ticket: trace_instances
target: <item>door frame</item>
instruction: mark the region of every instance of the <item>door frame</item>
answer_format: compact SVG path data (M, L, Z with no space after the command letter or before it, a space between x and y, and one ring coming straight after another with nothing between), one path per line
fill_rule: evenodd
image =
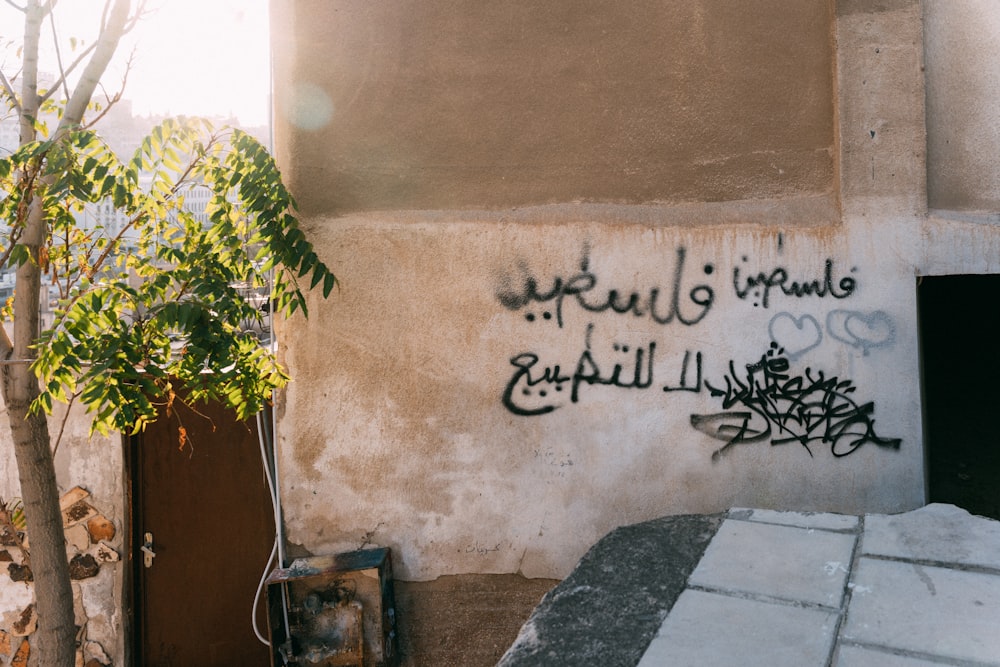
M136 556L141 546L136 538L135 523L136 512L134 490L136 486L135 479L138 473L138 462L134 451L138 444L138 435L128 435L123 433L121 437L124 475L123 523L125 552L122 559L124 563L122 591L123 616L124 658L125 664L140 667L142 663L141 652L135 648L140 645L141 639L137 617L138 573L138 560Z

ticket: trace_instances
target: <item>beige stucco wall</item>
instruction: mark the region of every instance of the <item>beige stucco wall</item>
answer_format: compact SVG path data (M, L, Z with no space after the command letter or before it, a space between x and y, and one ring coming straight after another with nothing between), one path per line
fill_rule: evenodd
M930 206L936 209L995 215L1000 209L1000 66L1000 14L996 2L989 0L925 0L925 23L927 59L927 103L928 151L930 162L928 189Z
M275 2L273 11L278 67L275 92L283 167L306 214L337 214L368 210L491 208L570 202L720 201L831 194L834 181L833 54L829 0L763 0L748 9L729 2L629 2L620 7L595 0L552 2L445 0L374 3L361 0Z
M1000 54L1000 5L988 0L924 0L925 32L928 164L928 201L933 212L923 224L923 250L919 272L925 276L968 273L1000 273L1000 235L996 232L1000 218Z
M594 540L618 525L669 513L712 512L736 505L850 512L911 510L925 501L914 280L924 256L926 193L922 21L918 2L767 2L745 5L708 1L688 3L505 2L389 3L275 1L277 151L318 252L342 281L329 301L312 300L308 323L297 318L281 326L282 355L296 379L280 399L279 439L288 539L316 553L376 543L393 547L400 577L423 580L447 573L520 572L530 577L563 577ZM752 415L742 443L724 447L745 421Z
M316 550L358 547L367 533L396 549L404 577L426 577L445 572L521 572L528 576L564 576L583 550L614 526L670 513L718 511L733 505L855 512L890 511L923 502L918 393L916 331L910 324L914 293L907 260L915 251L910 220L882 221L877 243L863 226L851 233L722 228L691 231L639 225L572 224L514 227L465 217L455 222L391 222L341 218L316 224L314 237L340 271L345 285L330 305L314 302L312 322L288 327L286 358L297 378L287 393L280 424L288 538ZM767 441L737 445L713 458L725 444L692 427L691 416L723 413L723 398L712 397L705 382L722 389L748 380L746 366L764 358L773 337L790 357L789 378L802 378L820 436L826 429L821 401L831 398L842 407L874 401L875 434L903 440L898 450L868 442L846 457L850 440L772 445ZM611 290L639 294L645 309L652 288L668 296L679 286L679 306L672 323L659 324L646 315L585 312L572 295L511 310L497 296L523 295L528 274L546 291L561 277L564 285L594 279L587 303L602 303ZM793 280L823 280L827 259L838 296L792 298L772 289L767 308L753 290L740 299L732 275L786 270ZM774 388L776 408L795 430L794 388ZM609 381L621 365L617 387L591 384L594 373ZM850 383L830 391L813 387L820 379ZM838 286L847 278L857 285L850 295ZM671 309L669 296L656 309L664 317ZM546 373L567 378L563 383L541 381ZM525 377L528 354L539 359ZM544 415L514 413L553 408Z

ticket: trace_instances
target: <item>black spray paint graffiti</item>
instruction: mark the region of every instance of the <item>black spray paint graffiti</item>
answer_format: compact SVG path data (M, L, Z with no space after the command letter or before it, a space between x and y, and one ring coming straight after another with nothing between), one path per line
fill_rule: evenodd
M503 306L510 310L519 310L534 304L551 304L542 314L543 319L555 318L559 328L563 327L564 304L568 300L587 312L601 313L609 310L617 314L630 314L636 317L648 317L658 324L665 325L675 321L686 326L697 324L709 313L714 300L714 292L711 286L704 284L695 285L682 297L685 270L686 250L681 246L677 251L671 279L666 290L657 285L646 290L624 293L620 290L599 288L597 274L589 270L589 252L585 249L579 272L567 278L557 276L552 278L550 283L540 289L538 281L526 268L522 267L520 285L513 285L514 279L505 279L495 295ZM702 271L708 276L714 272L713 264L705 264ZM524 316L530 321L534 321L536 314L530 311Z
M672 274L666 286L658 285L645 290L633 291L599 287L597 274L590 269L589 248L585 245L579 272L568 277L554 276L543 286L528 268L521 266L519 278L504 277L495 294L499 302L508 310L528 309L533 303L547 306L540 315L529 309L524 316L530 321L554 319L561 329L564 325L564 304L574 303L585 312L627 314L640 318L647 317L658 324L665 325L675 321L688 327L702 321L713 307L715 296L713 287L702 282L687 289L685 276L687 255L686 247L676 247ZM852 295L857 288L857 280L850 275L834 280L834 260L826 258L821 278L794 280L784 266L743 276L740 266L734 267L732 284L737 297L742 300L753 299L753 306L769 308L774 289L789 297L799 298L810 297L844 299ZM716 271L712 262L702 266L703 274L710 276ZM865 323L859 321L854 324L859 328ZM744 255L741 262L749 262Z
M593 324L587 327L585 346L571 372L558 365L541 365L539 356L531 351L514 356L509 361L516 368L503 392L502 403L513 415L532 416L547 414L569 403L579 403L582 388L596 386L605 386L622 389L646 390L654 385L655 342L637 346L620 343L612 344L613 361L598 360L593 350L592 342ZM663 392L684 391L698 393L702 387L702 354L686 351L680 366L678 385L662 385ZM694 380L690 378L692 357L694 361Z
M517 355L509 360L516 369L505 389L502 399L504 406L513 413L522 416L547 414L561 406L553 400L569 385L569 402L578 403L581 386L602 385L628 389L645 389L652 386L655 342L632 349L629 345L617 344L613 346L614 352L627 355L631 369L627 372L622 363L614 363L609 373L603 375L592 351L591 337L593 330L592 323L587 329L585 346L571 374L564 372L558 364L537 369L539 355L529 352ZM535 405L525 406L530 401Z
M736 294L742 301L752 295L754 306L769 307L772 289L777 288L785 295L801 298L814 295L821 298L828 295L836 299L843 299L852 295L857 287L856 280L850 276L841 277L834 285L833 274L833 260L829 258L825 260L823 277L810 280L791 280L787 268L777 267L768 272L761 271L753 275L741 276L740 266L733 267L733 286ZM742 261L747 263L748 257L742 256ZM857 270L853 267L852 272Z
M881 437L874 432L874 402L859 404L850 396L857 390L850 381L807 368L801 377L790 374L790 363L777 343L758 362L746 366L745 378L736 372L734 362L730 362L724 390L703 379L703 353L686 351L679 366L678 384L661 386L665 393L682 392L701 393L704 387L714 397L723 399L724 412L704 415L692 414L689 421L694 428L726 444L712 454L713 460L718 460L734 445L769 441L774 445L799 442L812 457L811 445L818 442L829 446L834 457L848 456L867 442L891 449L900 448L901 440ZM603 386L621 389L645 390L654 386L655 342L633 348L615 343L613 351L627 359L627 363L598 361L589 343L592 326L588 328L587 344L571 373L556 365L542 366L538 354L527 352L513 357L510 362L516 369L504 390L502 402L509 411L518 416L544 415L580 400L581 390L587 387Z
M835 310L828 313L826 320L826 327L829 334L833 339L860 349L866 357L871 349L890 346L895 342L896 332L894 322L890 316L881 310L868 313L849 310ZM823 331L818 321L812 315L803 315L797 318L789 312L777 313L771 320L768 327L769 338L784 349L786 356L793 360L797 359L820 344L823 338Z
M807 368L802 376L791 374L789 361L778 344L772 343L771 348L757 363L747 365L745 374L737 373L734 363L730 362L724 389L705 383L711 395L722 398L724 412L705 415L691 415L691 425L698 430L726 443L711 456L716 461L734 445L769 441L774 445L798 442L812 455L810 444L818 442L830 446L832 454L837 457L847 456L867 443L898 450L901 439L880 437L875 433L873 420L874 404L870 402L859 405L851 396L855 390L853 383ZM745 409L730 410L738 406Z
M872 402L859 405L850 397L856 389L851 382L806 368L803 376L791 375L789 361L820 345L824 331L816 317L778 313L768 325L773 348L756 363L748 365L745 378L738 374L731 360L724 390L703 380L703 353L687 349L678 367L678 384L656 385L654 370L665 365L656 359L656 344L653 340L639 345L615 342L598 355L592 340L595 323L587 324L584 348L574 362L566 365L543 363L539 354L529 351L509 358L514 370L504 389L501 402L511 413L521 416L542 416L579 400L588 386L641 391L659 385L665 393L707 391L723 400L724 413L690 416L693 427L726 444L712 455L715 461L733 445L770 440L773 445L798 442L812 455L811 445L817 442L829 445L834 456L846 456L868 442L898 450L901 441L875 435ZM589 248L585 245L579 271L569 276L555 276L542 283L524 266L518 279L506 277L494 294L507 310L523 312L526 321L554 321L561 330L567 303L585 313L621 315L646 318L661 326L675 322L690 327L702 321L713 307L716 293L711 285L686 278L686 248L677 247L669 282L635 291L598 286L598 275L590 269ZM852 296L857 288L857 279L847 274L835 279L834 260L827 258L820 278L793 279L784 266L749 274L734 266L731 283L738 299L752 301L754 307L769 308L773 295L842 299ZM827 316L826 325L830 337L864 351L888 345L896 339L892 320L880 310L870 314L838 309ZM705 277L714 274L715 266L707 262L702 268Z

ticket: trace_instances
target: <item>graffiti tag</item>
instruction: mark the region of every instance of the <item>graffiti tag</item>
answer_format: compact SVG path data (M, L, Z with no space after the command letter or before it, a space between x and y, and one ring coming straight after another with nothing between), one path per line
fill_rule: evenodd
M505 388L502 399L503 405L515 415L526 416L546 414L555 410L559 406L545 399L533 408L522 405L526 397L549 399L552 392L559 393L568 385L570 402L577 404L582 386L602 385L628 389L646 389L653 384L653 368L656 343L651 341L647 346L634 347L623 344L614 344L614 351L627 356L631 368L627 369L625 364L618 362L609 365L603 362L599 364L591 349L591 336L593 324L588 326L586 343L571 373L563 370L559 364L539 368L539 356L529 351L515 356L509 361L516 369Z
M761 271L754 275L741 276L740 266L733 267L733 286L736 294L742 301L752 295L754 306L769 307L772 289L778 288L783 295L801 298L811 296L822 298L828 295L836 299L843 299L852 295L857 287L855 277L843 276L835 283L833 277L833 259L825 259L823 277L814 279L792 280L786 268L776 267L769 272ZM743 261L747 262L747 257L743 256Z
M901 443L900 439L879 437L874 430L874 404L870 402L859 404L851 396L856 390L851 381L827 376L822 372L806 368L803 375L791 375L789 361L778 344L772 343L770 349L758 362L746 365L746 374L737 373L734 362L729 363L730 372L725 378L725 388L716 387L706 381L706 386L713 397L722 398L723 412L705 415L691 414L691 426L726 444L712 454L713 460L717 460L733 446L770 440L772 446L798 441L812 457L810 444L818 442L829 445L833 455L839 457L848 456L866 443L897 450ZM745 409L730 410L738 406Z
M665 289L655 285L647 290L626 292L618 289L598 287L598 275L589 269L589 254L585 252L578 273L568 277L555 276L543 288L536 277L522 266L520 284L515 286L510 279L505 280L495 294L500 303L509 310L519 310L533 304L547 304L550 308L541 315L545 320L554 317L559 327L563 327L564 305L574 303L586 313L599 313L609 311L621 315L630 314L635 317L647 317L658 324L665 325L675 321L686 326L697 324L709 313L714 300L714 291L710 285L696 284L684 296L686 249L677 248L671 281ZM715 270L710 263L702 268L707 276ZM536 313L528 311L525 316L529 321L535 321Z

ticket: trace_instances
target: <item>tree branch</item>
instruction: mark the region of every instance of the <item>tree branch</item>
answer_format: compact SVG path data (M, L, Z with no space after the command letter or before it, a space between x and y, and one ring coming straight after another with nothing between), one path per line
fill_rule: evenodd
M88 129L92 127L104 117L123 97L127 82L128 76L131 71L134 60L134 50L126 64L125 71L122 78L121 87L113 96L109 96L102 83L100 86L106 102L104 108L92 119L88 120L82 129Z
M105 3L102 9L101 19L99 24L100 28L100 33L104 33L108 17L109 11L111 7L112 0L105 0Z
M114 4L110 9L103 29L97 40L92 56L66 105L60 127L62 131L80 125L84 114L99 81L106 69L131 18L129 14L130 4L129 0L114 0Z
M80 63L100 45L108 33L109 26L108 19L110 9L112 13L112 21L116 20L114 13L121 10L123 4L126 17L122 25L118 27L116 35L112 35L115 47L111 50L111 56L117 49L117 44L121 37L131 31L146 12L147 0L142 0L138 5L134 14L128 15L129 2L120 0L112 7L112 0L106 0L102 13L100 34L98 40L88 45L64 71L60 62L60 77L51 88L39 101L44 101L50 98L53 93L60 85L65 87L67 79ZM126 74L122 82L122 92L124 89L128 73L131 69L133 58L130 56L126 69ZM56 43L56 55L59 60L58 42ZM53 34L55 42L55 26L53 21ZM71 94L67 91L66 96L68 100ZM120 99L121 92L115 97ZM105 62L104 69L108 66ZM94 123L90 122L88 127ZM117 22L111 25L116 26Z
M78 397L82 394L82 390L72 393L67 402L65 412L61 420L60 427L52 448L52 455L54 459L57 452L63 436L70 414L73 404Z
M13 0L5 0L6 3L10 5L10 6L23 13L25 13L26 12L26 8L18 5L13 2Z
M105 98L105 103L104 108L99 111L96 117L94 117L81 126L81 129L89 129L102 119L122 98L123 90L120 90L112 96L109 96L103 86L103 85L100 86Z
M37 0L29 0L25 13L25 25L23 46L22 77L21 86L19 144L23 145L34 140L36 133L35 125L37 118L40 102L37 91L39 42L41 23L44 18L44 9L37 4Z
M135 26L148 12L146 8L149 0L140 0L136 8L136 10L126 25L124 32L130 32Z
M11 83L1 70L0 72L0 81L6 94L10 100L14 111L20 116L21 111L21 105Z
M19 230L12 229L9 238L8 246L0 256L0 267L5 266L11 255L14 247L19 239Z
M55 50L56 61L60 74L60 80L53 85L51 90L46 94L46 98L51 95L51 91L57 89L61 83L63 87L65 96L69 97L68 85L66 83L66 78L67 74L62 62L61 52L55 22L54 15L51 11L48 16L52 34L53 46Z
M95 41L85 48L63 72L62 67L60 63L60 77L43 97L41 97L41 102L49 99L55 91L61 86L65 87L66 79L87 56L93 51L97 44ZM69 97L68 91L66 92L67 98Z

